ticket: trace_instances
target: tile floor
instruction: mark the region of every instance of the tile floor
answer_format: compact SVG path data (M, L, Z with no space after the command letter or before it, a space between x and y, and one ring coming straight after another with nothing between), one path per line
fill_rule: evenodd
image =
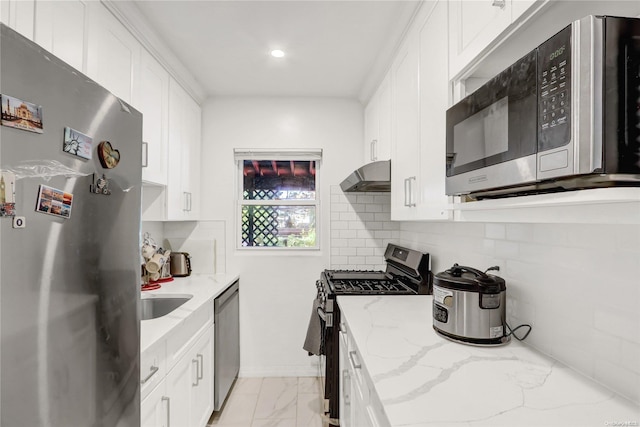
M221 411L214 413L209 421L208 427L217 427L327 427L322 418L323 396L320 379L314 377L279 377L275 378L238 378Z

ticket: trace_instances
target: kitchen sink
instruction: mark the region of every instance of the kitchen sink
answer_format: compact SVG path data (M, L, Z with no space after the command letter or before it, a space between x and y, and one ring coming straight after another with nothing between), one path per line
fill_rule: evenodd
M167 294L165 295L157 295L141 298L141 320L149 320L164 316L170 313L182 305L193 297L192 295L184 294Z

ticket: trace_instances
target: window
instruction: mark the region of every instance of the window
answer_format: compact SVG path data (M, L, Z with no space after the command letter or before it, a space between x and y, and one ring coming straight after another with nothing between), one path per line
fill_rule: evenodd
M284 248L318 248L317 230L319 206L319 201L317 189L318 163L321 158L321 151L303 152L278 150L271 152L241 151L237 149L235 153L240 173L239 215L240 219L239 247Z

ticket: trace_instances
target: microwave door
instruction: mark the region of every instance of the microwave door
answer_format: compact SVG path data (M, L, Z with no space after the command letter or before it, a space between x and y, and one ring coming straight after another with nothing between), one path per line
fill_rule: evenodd
M448 195L468 194L477 191L535 181L536 175L537 122L536 61L536 52L533 51L448 110L447 115L447 162L446 191Z

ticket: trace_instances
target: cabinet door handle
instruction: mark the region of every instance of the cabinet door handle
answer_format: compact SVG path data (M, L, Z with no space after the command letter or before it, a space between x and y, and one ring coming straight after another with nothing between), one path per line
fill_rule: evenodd
M499 7L500 9L504 9L506 5L506 1L504 0L493 0L492 5L494 7Z
M198 373L199 371L199 366L198 368L199 363L197 359L192 359L192 364L195 364L196 366L196 378L195 383L192 383L193 386L198 386L200 378Z
M371 141L370 146L370 157L371 161L376 161L377 159L377 142L379 142L375 139Z
M197 376L198 380L198 381L203 379L204 374L203 363L203 355L201 354L197 354L197 357L199 361L198 366L199 367Z
M146 142L142 142L142 167L144 168L148 167L148 143Z
M146 382L150 380L150 379L159 369L159 367L155 366L151 366L150 371L150 373L143 379L140 382L141 385L146 383Z
M345 369L344 371L343 369L343 384L344 386L342 391L343 393L344 405L347 406L351 404L350 399L349 386L350 388L349 379L349 371Z
M166 426L169 427L170 427L170 398L166 396L164 396L160 399L163 401L166 401L167 409L166 413L167 415L167 422Z
M409 206L409 204L407 200L408 192L408 188L409 180L410 179L406 178L404 180L404 205L405 207Z
M356 363L355 359L357 351L350 351L349 354L349 358L351 362L354 369L359 369L362 367L361 363Z
M414 192L413 183L416 182L416 178L417 177L413 176L408 178L409 188L409 202L408 207L415 207L416 205L414 197Z

